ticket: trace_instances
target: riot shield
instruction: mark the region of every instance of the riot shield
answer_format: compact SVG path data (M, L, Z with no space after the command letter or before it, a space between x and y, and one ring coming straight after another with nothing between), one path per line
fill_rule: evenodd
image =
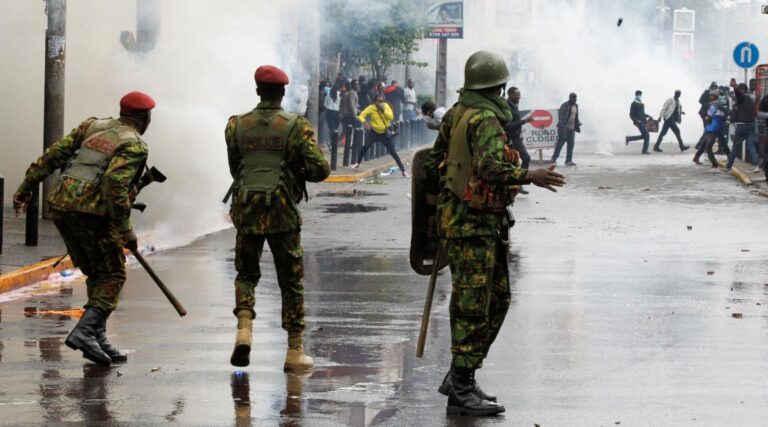
M425 182L426 176L424 166L431 148L426 148L416 152L413 157L412 164L412 233L410 251L410 261L412 269L420 275L431 275L432 267L438 246L437 230L435 218L436 212L437 195L427 194ZM443 268L448 264L444 256L439 269Z

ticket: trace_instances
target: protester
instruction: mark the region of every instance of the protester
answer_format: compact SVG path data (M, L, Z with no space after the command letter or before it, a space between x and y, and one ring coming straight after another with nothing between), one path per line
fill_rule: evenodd
M358 81L352 81L352 83L345 83L345 89L342 93L339 109L340 120L342 127L342 133L346 131L347 127L351 125L355 128L359 127L359 122L356 117L359 112L358 85Z
M421 109L423 116L427 118L426 123L428 128L434 130L439 130L442 119L445 114L447 110L445 107L441 107L437 108L434 102L428 101L422 104Z
M567 143L566 166L577 166L573 161L573 151L575 143L575 134L580 132L582 123L579 118L579 108L577 102L577 93L571 93L568 100L561 105L558 115L558 139L552 159L550 163L555 164L560 154L563 145Z
M520 156L522 169L529 169L530 157L521 137L521 133L523 125L529 123L534 119L530 116L523 119L519 111L519 103L521 96L519 89L515 87L511 87L507 92L508 97L507 101L509 106L512 111L512 119L504 128L509 140L509 145L518 152ZM525 190L520 192L526 194Z
M387 130L391 124L394 118L394 114L389 104L385 102L383 96L378 96L374 99L374 103L361 112L358 118L368 132L369 130L369 137L360 152L357 161L352 167L358 168L370 146L377 142L381 142L396 162L403 176L407 177L408 175L402 162L395 149Z
M404 90L403 113L403 121L411 121L416 120L416 116L417 98L416 92L414 88L414 83L412 79L408 79Z
M749 172L754 173L761 171L759 157L756 146L756 136L755 129L756 113L755 102L749 94L749 90L747 85L743 83L737 85L735 79L732 79L730 85L734 88L736 101L733 109L731 112L731 121L735 127L733 145L728 158L726 169L731 170L736 156L741 150L741 144L746 141L748 151L754 168Z
M681 153L691 147L684 145L677 124L681 122L683 113L680 101L681 92L680 89L676 90L673 98L670 98L665 101L659 116L659 122L663 117L664 123L653 150L662 153L660 146L664 136L671 129L677 139Z
M339 123L340 98L339 93L340 88L338 84L334 84L329 90L324 102L325 112L325 117L328 128L329 136L338 129Z
M402 105L405 98L405 93L403 89L398 86L398 82L396 80L392 80L391 85L385 88L383 92L386 100L392 108L394 116L394 120L396 123L402 121L401 113L402 111Z
M700 147L692 160L698 164L702 164L699 160L702 153L706 150L711 166L710 173L716 173L720 172L714 153L713 147L717 140L718 135L722 133L725 123L725 113L723 105L719 99L720 93L718 90L712 90L709 95L710 103L707 111L707 115L705 119L707 123L700 143Z
M763 141L759 144L760 150L761 148L763 162L762 166L767 182L768 180L768 93L762 99L759 105L758 117L765 120L763 127Z
M708 89L705 89L701 95L699 100L700 108L698 113L702 120L704 128L707 124L707 112L709 107L710 101L710 91L719 89L717 83L713 81L710 85Z
M645 113L644 106L642 102L642 91L638 90L635 93L635 97L631 105L629 115L633 123L638 129L640 131L640 135L625 137L625 145L628 145L631 141L643 140L642 154L651 154L648 152L650 136L647 129L647 120L652 117Z

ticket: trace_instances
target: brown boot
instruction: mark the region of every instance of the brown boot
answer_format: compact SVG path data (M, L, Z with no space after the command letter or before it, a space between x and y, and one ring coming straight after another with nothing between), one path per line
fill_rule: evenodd
M252 337L252 325L253 313L248 310L239 310L237 314L238 321L235 346L230 361L233 366L244 367L249 365L249 355L251 347Z
M300 371L310 369L315 365L312 358L304 354L303 345L303 337L302 332L289 332L288 347L286 358L284 365L284 371Z

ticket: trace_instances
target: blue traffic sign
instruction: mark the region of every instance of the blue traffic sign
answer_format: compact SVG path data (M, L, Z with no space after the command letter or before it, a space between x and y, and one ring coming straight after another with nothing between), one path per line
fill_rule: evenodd
M746 69L754 67L758 63L759 57L759 51L756 45L750 42L745 41L736 46L733 52L733 58L736 64L740 67Z

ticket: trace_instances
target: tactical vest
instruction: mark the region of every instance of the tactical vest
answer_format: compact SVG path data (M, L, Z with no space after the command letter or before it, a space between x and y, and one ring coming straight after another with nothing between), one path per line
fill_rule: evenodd
M235 138L242 157L237 185L242 202L245 202L250 192L267 193L265 199L268 206L271 202L271 196L280 186L286 191L291 201L297 202L301 195L296 195L286 182L286 176L289 172L285 166L286 148L289 136L297 121L297 115L278 110L256 110L237 117Z
M445 172L443 176L444 183L443 188L448 190L462 200L468 203L470 208L493 212L504 212L507 206L513 198L512 189L496 185L492 186L476 176L476 171L473 165L473 154L470 149L470 143L468 139L469 122L472 117L482 110L475 108L469 108L459 105L453 115L453 122L451 128L451 135L445 161ZM512 153L507 153L505 144L505 160L512 160L507 158Z
M84 184L96 184L100 179L108 167L112 158L119 147L128 142L139 139L137 132L132 128L115 119L102 119L94 122L86 131L85 138L79 150L73 159L62 171L61 178L67 177L78 180Z

